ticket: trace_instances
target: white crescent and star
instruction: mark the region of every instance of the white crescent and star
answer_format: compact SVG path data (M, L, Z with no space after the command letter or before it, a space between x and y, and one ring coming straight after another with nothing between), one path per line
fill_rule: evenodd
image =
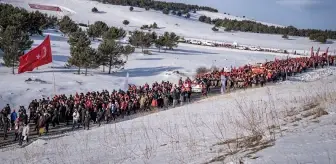
M47 50L45 46L42 48L42 53L43 51L42 55L43 53L42 58L45 58L47 54Z
M44 46L43 45L42 51L42 55L41 57L40 53L36 55L36 59L39 60L41 58L45 58L47 55L47 48ZM26 61L28 61L29 56L27 55L25 58Z

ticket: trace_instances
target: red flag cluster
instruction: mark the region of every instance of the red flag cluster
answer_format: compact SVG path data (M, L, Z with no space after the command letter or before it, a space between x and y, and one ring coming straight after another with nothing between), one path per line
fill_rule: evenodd
M30 51L26 54L20 57L19 61L20 61L18 72L19 74L28 71L32 71L33 69L38 67L52 62L52 54L50 41L50 37L48 35L45 40L38 46Z

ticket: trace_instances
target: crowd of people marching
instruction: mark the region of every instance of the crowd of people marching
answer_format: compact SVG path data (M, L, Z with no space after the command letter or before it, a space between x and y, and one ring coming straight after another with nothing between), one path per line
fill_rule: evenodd
M335 65L336 58L333 56L324 55L308 57L292 58L267 62L257 66L247 65L237 68L232 68L228 73L223 70L215 70L209 73L202 74L198 74L193 82L189 77L185 80L180 79L177 85L168 81L156 82L151 85L147 84L141 86L129 85L129 89L126 91L119 90L119 91L114 90L110 92L106 90L83 93L76 93L73 95L56 95L51 98L46 98L32 100L27 108L21 106L17 114L15 110L12 110L8 103L5 108L1 110L1 121L4 137L6 140L8 130L15 130L15 138L21 145L23 140L28 141L29 127L29 123L34 124L34 131L38 131L38 135L48 134L50 124L54 127L62 123L68 124L72 121L72 130L81 127L88 130L92 122L100 126L102 122L108 123L124 116L143 111L148 111L157 108L167 109L179 105L190 102L192 91L192 84L198 84L202 89L202 95L207 97L207 92L214 87L220 87L222 93L229 92L236 89L260 86L264 86L267 82L275 82L281 80L286 80L287 76L290 76L307 71L308 68L312 68L323 67L329 65ZM29 117L27 112L29 110Z

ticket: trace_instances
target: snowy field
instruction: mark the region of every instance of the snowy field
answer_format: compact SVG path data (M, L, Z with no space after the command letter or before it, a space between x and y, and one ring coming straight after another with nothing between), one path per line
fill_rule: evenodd
M315 71L316 75L306 77L305 81L288 81L277 85L240 91L203 100L196 103L143 117L111 125L107 125L87 131L70 132L63 137L46 141L41 139L22 149L2 150L0 157L1 163L32 163L70 163L74 164L93 163L207 163L223 163L217 160L229 150L236 151L233 147L227 148L226 145L220 144L228 139L252 134L248 127L256 127L264 133L263 139L270 137L266 127L276 127L280 130L275 132L275 141L270 148L260 150L252 154L250 158L243 158L246 152L241 151L235 154L227 156L223 159L224 163L236 163L240 158L247 163L261 164L266 163L306 163L336 163L335 149L336 139L335 114L336 68ZM320 108L330 113L328 115L319 117L307 116L307 112ZM249 123L251 117L259 118L255 126ZM267 117L269 112L277 116L271 119ZM256 115L250 117L251 111L255 111ZM317 106L310 105L317 102ZM289 115L290 111L296 114ZM304 77L296 77L299 79Z
M286 49L290 51L299 50L309 52L311 47L314 46L316 50L318 46L321 47L321 51L325 51L327 47L330 47L330 51L334 51L336 48L336 43L331 40L326 44L321 44L317 42L311 41L307 38L299 37L292 37L288 40L281 39L281 35L260 34L237 32L224 32L222 29L221 32L214 32L210 29L214 26L197 21L200 15L205 15L214 18L227 18L240 20L241 18L218 13L213 13L205 11L201 11L195 14L191 12L191 19L184 19L186 18L170 15L165 15L158 11L145 11L145 9L139 8L135 8L133 12L129 12L129 6L118 6L99 3L95 1L85 0L17 0L13 1L9 0L4 0L18 6L20 6L30 10L28 4L29 3L47 4L60 6L63 10L68 11L65 13L73 13L70 17L79 23L92 23L99 20L105 22L109 25L122 27L128 30L140 29L141 25L150 24L156 22L161 29L154 30L159 33L162 33L166 31L174 32L180 36L184 36L186 38L191 38L221 42L230 42L228 43L236 42L240 44L252 46L259 46L269 48ZM99 11L106 12L101 14L99 14L90 12L93 7L97 7ZM123 20L129 20L130 24L125 27L122 23ZM262 23L266 24L268 23L262 22Z
M302 163L336 163L336 128L335 123L336 71L335 67L320 69L293 77L287 81L261 88L248 89L199 101L193 104L110 125L85 131L71 132L62 137L45 141L41 139L22 149L14 148L0 151L0 164L19 163L32 164L39 163L43 164L58 163L80 164L93 163L180 163L237 163L241 158L245 163L262 164L274 163L278 164L287 163L291 164ZM197 67L204 66L232 67L253 64L286 57L285 55L259 52L254 52L181 44L174 51L160 52L156 49L150 49L154 55L143 55L138 48L135 53L130 55L124 69L109 75L101 70L89 70L89 76L75 74L78 69L69 69L64 67L70 54L69 46L65 37L53 30L48 30L43 33L51 36L53 63L44 66L32 72L18 75L11 75L11 69L0 65L0 108L8 103L16 109L21 105L27 105L31 100L51 96L55 94L73 94L80 92L120 89L123 85L125 75L129 73L129 83L139 85L156 81L167 80L175 82L181 77L193 77ZM66 10L73 13L71 17L78 22L85 23L101 20L112 26L119 26L130 30L139 29L142 25L156 22L161 29L156 30L159 34L169 30L185 37L217 41L237 42L241 44L283 49L310 51L311 46L320 47L323 53L328 46L332 52L336 47L336 43L322 44L310 41L306 38L294 37L289 40L284 40L278 35L257 34L236 32L232 33L222 32L214 33L211 29L211 25L198 22L198 16L202 14L213 17L227 17L227 15L202 11L192 15L190 20L153 11L147 11L137 8L131 13L128 6L113 6L85 0L17 0L13 1L5 0L15 5L28 8L28 2L57 5ZM251 137L256 131L262 134L262 138L254 146L243 144L243 141L227 142L231 139ZM44 37L34 36L33 48L40 44ZM107 13L101 14L95 14L90 11L94 6ZM44 82L25 82L28 78L39 79ZM130 25L125 27L121 24L124 19L130 20ZM315 111L326 111L328 115L321 115ZM98 48L99 42L93 42L92 47ZM269 148L259 149L261 145ZM243 146L236 148L234 144Z
M98 91L105 89L112 91L114 89L120 89L123 85L125 77L128 71L130 77L129 84L143 85L147 82L150 84L156 81L167 80L172 81L176 83L179 78L193 77L197 68L201 66L209 67L214 66L221 67L237 67L246 64L255 64L259 62L274 60L274 58L284 58L288 56L278 54L274 54L258 52L248 52L236 50L230 50L219 48L207 47L185 44L180 44L174 51L160 52L156 49L152 49L152 55L143 55L138 48L135 53L130 55L124 69L110 75L100 70L89 70L89 76L79 75L75 74L78 69L68 69L64 67L70 54L70 48L65 37L53 30L48 30L43 34L51 36L52 51L53 57L53 63L44 66L30 73L17 74L12 76L10 68L0 67L0 74L1 78L0 83L1 88L0 97L0 106L4 106L7 102L16 108L22 105L28 105L31 100L49 97L54 94L54 76L55 78L55 92L58 94L65 94L69 95L77 92ZM44 37L34 36L34 47L38 45L43 41ZM45 83L24 82L29 78L45 80ZM92 47L98 48L99 42L93 42ZM173 73L178 70L181 74Z

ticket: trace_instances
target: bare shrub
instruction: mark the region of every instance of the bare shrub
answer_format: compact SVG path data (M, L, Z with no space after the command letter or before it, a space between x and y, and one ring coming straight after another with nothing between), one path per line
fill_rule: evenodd
M143 53L147 55L152 55L151 51L147 50L144 50Z
M297 122L303 119L300 117L295 117L291 119L290 122L291 123Z
M303 111L305 111L310 110L320 105L320 103L318 102L311 102L309 103L305 105L304 104Z
M324 109L320 107L321 108L316 108L315 111L315 117L313 118L317 118L320 117L324 115L328 115L329 113Z
M204 74L209 72L209 70L205 67L198 67L196 70L196 74Z
M302 117L306 118L311 116L315 115L315 112L313 111L309 111L307 112L302 114Z
M300 112L295 109L297 108L291 108L290 110L286 111L285 116L290 117L300 114L298 113Z

